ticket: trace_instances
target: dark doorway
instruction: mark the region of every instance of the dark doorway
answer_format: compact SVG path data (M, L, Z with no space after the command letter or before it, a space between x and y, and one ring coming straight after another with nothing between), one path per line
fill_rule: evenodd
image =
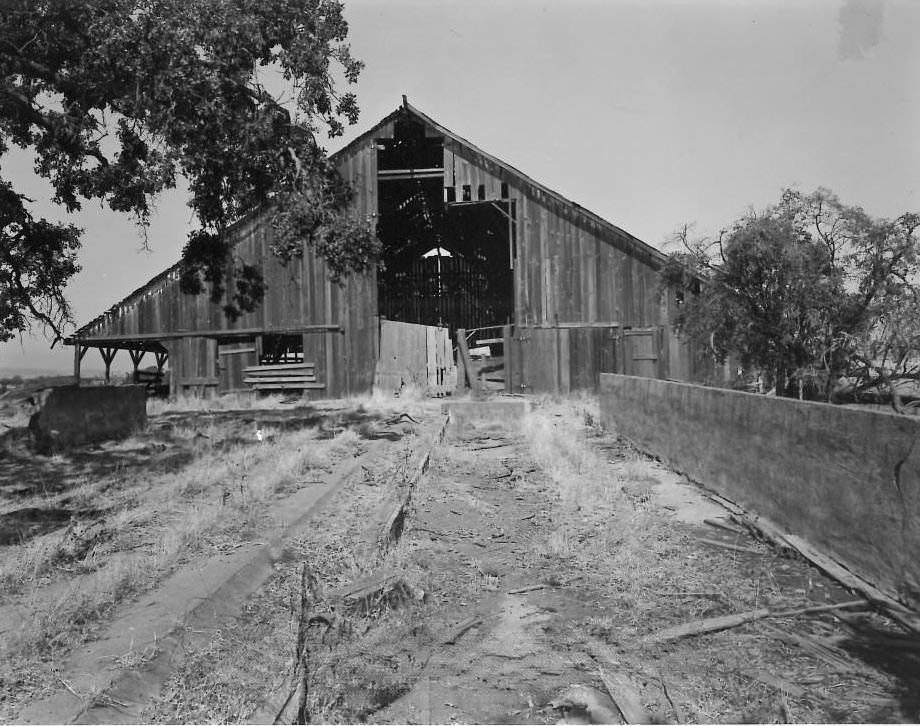
M459 200L444 187L442 137L425 137L425 126L408 117L397 122L394 139L378 140L378 176L379 202L378 235L384 246L385 268L378 275L380 315L392 320L449 327L451 333L458 328L468 329L504 324L513 318L513 274L514 202L508 199L492 200Z

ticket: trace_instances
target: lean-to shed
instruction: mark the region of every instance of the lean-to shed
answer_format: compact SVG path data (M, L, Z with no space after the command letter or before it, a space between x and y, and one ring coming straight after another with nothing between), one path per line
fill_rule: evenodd
M161 371L168 359L173 392L298 386L318 396L333 397L370 391L380 352L380 319L470 331L470 344L503 342L506 390L563 391L595 384L602 370L687 380L701 378L704 371L669 330L667 304L658 294L657 271L664 259L662 253L446 129L404 100L401 106L333 156L340 173L355 186L354 214L373 220L385 249L382 271L349 277L340 284L329 281L325 264L308 248L284 267L270 252L272 231L265 218L253 213L232 226L236 256L261 268L267 288L262 305L231 323L206 295L186 296L179 291L178 266L165 271L75 333L67 342L75 346L75 370L88 347L99 348L107 365L118 350L128 350L137 367L144 352L152 352Z

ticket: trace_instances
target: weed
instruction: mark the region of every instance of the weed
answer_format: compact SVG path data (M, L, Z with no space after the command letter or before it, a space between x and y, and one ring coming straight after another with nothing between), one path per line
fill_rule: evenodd
M113 662L112 669L134 669L145 665L154 659L160 652L159 638L154 633L154 642L139 650L135 649L133 636L127 652L112 658Z
M332 441L332 446L329 451L330 457L334 459L347 458L354 458L364 451L364 446L361 441L359 433L352 428L348 428L336 435Z
M547 557L553 557L566 558L571 557L576 553L578 543L573 538L565 529L555 529L550 533L545 544L542 549L542 554Z

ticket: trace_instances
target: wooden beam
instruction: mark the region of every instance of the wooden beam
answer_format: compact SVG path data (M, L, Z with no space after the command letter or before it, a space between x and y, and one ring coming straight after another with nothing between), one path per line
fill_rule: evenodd
M535 325L528 326L528 327L542 329L568 329L591 328L613 328L620 327L621 323L610 321L602 321L598 322L557 322L553 324L544 323Z
M301 362L303 363L283 364L277 364L249 366L243 368L243 372L247 374L257 374L272 371L297 371L303 369L312 373L316 365L312 362Z
M503 358L504 372L504 392L509 394L513 392L512 378L513 376L512 347L513 345L512 340L513 334L511 325L505 325L502 329Z
M467 344L465 329L457 329L456 334L459 356L464 369L464 375L468 383L471 390L475 391L479 390L478 380L474 377L471 358Z
M326 384L322 382L308 382L304 383L256 383L251 386L256 390L285 390L313 389L320 390L326 388Z
M273 383L288 383L292 385L299 383L309 383L316 382L316 377L313 375L279 375L277 376L253 376L244 378L242 383L250 384Z
M444 176L444 170L440 168L433 168L429 169L422 169L414 170L410 169L378 170L378 181L399 180L405 180L431 178L439 178Z
M156 341L182 339L194 337L217 338L231 339L252 337L264 334L293 334L314 332L319 333L328 331L335 332L344 332L343 326L336 324L316 324L286 328L254 328L231 330L216 329L179 331L156 333L140 333L128 335L90 336L83 337L77 336L65 339L64 344L69 345L113 345L120 343L125 346L142 341Z
M74 347L74 382L78 387L80 383L81 367L81 362L87 350L86 346L78 345Z

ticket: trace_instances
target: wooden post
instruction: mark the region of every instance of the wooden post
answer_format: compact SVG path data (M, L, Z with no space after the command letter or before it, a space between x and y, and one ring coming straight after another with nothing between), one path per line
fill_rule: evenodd
M159 352L155 352L155 359L157 368L156 379L156 386L162 386L163 369L168 357L168 352Z
M511 325L504 325L502 329L504 368L504 389L505 393L512 393L513 389L513 334Z
M133 382L137 384L138 380L139 365L146 351L144 350L139 350L129 349L129 354L133 364Z
M105 382L107 386L110 382L110 366L117 352L118 348L99 348L100 352L105 364Z
M479 390L478 383L473 374L472 364L466 339L466 330L458 328L456 332L459 357L458 362L462 362L464 370L464 376L471 390L475 391ZM458 388L462 387L462 379L458 374Z
M78 343L74 345L74 384L78 386L80 385L81 370L81 362L88 349L89 348Z
M465 329L457 329L455 333L457 342L457 364L458 370L457 381L457 385L456 389L458 393L462 393L466 388L466 383L468 380L468 376L466 372L466 366L461 349L460 340L465 341Z

